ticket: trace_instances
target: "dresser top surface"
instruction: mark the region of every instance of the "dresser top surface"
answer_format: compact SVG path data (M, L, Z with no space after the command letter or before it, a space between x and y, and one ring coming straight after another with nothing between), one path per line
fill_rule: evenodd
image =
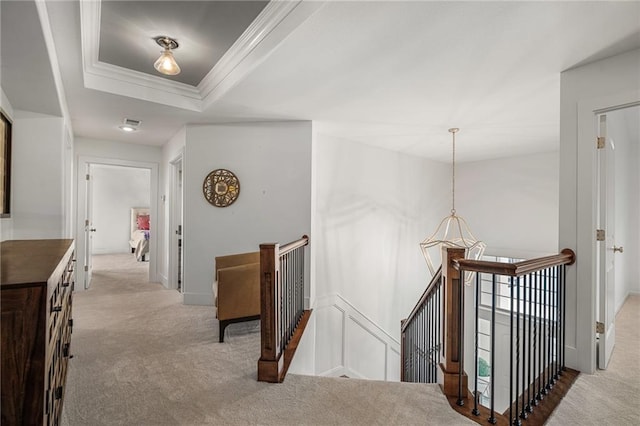
M0 283L3 288L19 285L26 285L45 284L73 244L73 239L47 239L45 240L10 240L1 242L0 261Z

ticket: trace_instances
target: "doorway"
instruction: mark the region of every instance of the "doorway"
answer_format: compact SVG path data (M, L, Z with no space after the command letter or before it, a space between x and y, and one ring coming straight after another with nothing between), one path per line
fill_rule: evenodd
M600 176L598 219L600 229L604 230L604 240L599 243L597 266L598 270L599 290L596 295L598 333L597 352L597 365L599 369L606 369L615 344L615 317L630 293L640 292L640 285L637 278L640 274L640 267L637 261L640 257L640 176L637 165L640 160L640 105L607 111L598 116L598 125L604 147L599 149L600 167L607 173Z
M174 160L170 162L171 166L170 209L170 227L171 243L169 249L169 256L170 260L169 265L169 288L173 288L184 294L183 265L184 242L183 235L183 157L180 153Z
M76 260L79 266L77 280L79 284L78 289L83 290L90 288L92 269L92 254L121 252L130 254L131 247L129 243L132 233L131 209L135 207L147 207L149 211L149 222L157 231L155 236L150 229L146 243L148 250L148 273L149 281L157 281L157 238L162 226L157 220L158 165L154 163L139 162L91 157L79 157L78 163L77 196ZM139 194L141 187L145 194Z

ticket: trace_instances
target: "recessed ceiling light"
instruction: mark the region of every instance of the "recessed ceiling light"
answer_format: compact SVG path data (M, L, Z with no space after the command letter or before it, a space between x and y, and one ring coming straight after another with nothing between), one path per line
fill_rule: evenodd
M128 132L132 132L136 131L141 122L139 120L135 120L127 118L125 118L122 125L118 127L123 131Z

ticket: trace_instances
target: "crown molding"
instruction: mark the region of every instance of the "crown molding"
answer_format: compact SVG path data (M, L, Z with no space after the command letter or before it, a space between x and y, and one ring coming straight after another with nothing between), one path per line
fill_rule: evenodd
M82 45L82 54L84 85L87 88L180 108L198 112L202 111L202 99L198 89L190 85L161 78L99 61L98 57L99 53L101 0L80 0L80 13Z
M35 4L41 26L53 77L55 83L55 87L58 97L58 101L67 132L72 135L72 124L61 74L59 61L56 53L56 49L46 4L44 1L36 1Z
M215 65L198 86L204 102L205 107L209 106L216 100L242 80L246 75L267 58L270 54L290 33L324 5L323 1L285 0L271 0L258 16Z
M271 53L290 33L324 5L323 1L287 0L273 0L268 3L259 15L196 87L99 61L101 0L80 0L80 13L84 86L88 88L199 112L210 106L241 81L258 65L268 57Z

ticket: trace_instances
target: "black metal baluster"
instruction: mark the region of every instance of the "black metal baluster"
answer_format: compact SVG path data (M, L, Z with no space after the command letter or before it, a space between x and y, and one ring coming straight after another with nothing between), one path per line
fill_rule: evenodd
M433 346L434 346L433 341L434 336L433 335L433 293L430 293L428 297L428 328L429 332L428 339L428 358L427 356L428 364L427 363L428 371L428 383L434 383L433 376L432 368Z
M517 278L519 283L522 279L523 284L522 289L522 297L519 301L519 306L522 305L522 335L523 339L522 344L522 368L521 372L522 376L522 390L521 394L522 402L520 418L526 419L528 415L526 408L526 394L527 388L526 383L526 364L528 351L527 340L527 299L526 295L527 285L527 276Z
M457 406L463 406L464 404L462 389L462 381L464 365L463 360L463 347L464 339L462 338L463 334L464 294L463 288L464 284L464 271L461 270L457 284L459 300L458 303L458 368L458 395Z
M292 335L297 326L298 314L298 297L299 275L298 277L299 269L299 249L297 249L292 252L292 276L293 280L292 285L292 297L291 304L292 310L291 327Z
M557 344L558 340L557 335L557 292L558 268L557 266L553 268L553 275L554 275L552 283L553 290L552 295L552 302L553 308L552 313L553 319L552 360L551 383L555 385L557 378Z
M552 316L552 283L553 279L552 272L552 268L547 269L549 278L548 280L547 301L548 299L547 318L547 326L548 330L547 345L547 378L546 376L547 383L546 387L549 391L552 387L552 341L553 337Z
M474 396L474 407L471 414L477 415L476 416L480 414L478 407L478 380L479 370L478 366L479 356L479 343L478 339L479 333L479 314L480 292L480 274L476 272L475 289L475 337L474 360L475 371L474 390L473 394Z
M419 376L419 382L424 384L424 324L424 305L420 306L419 323L419 330L420 328L419 337L419 353L420 357Z
M560 372L560 346L561 340L560 335L561 331L560 326L561 325L560 318L560 284L562 272L562 266L557 266L556 296L556 345L555 368L555 376L556 380L559 380Z
M411 321L408 331L409 331L409 341L408 352L410 364L410 381L415 383L415 356L414 352L415 350L414 335L415 329L414 325L415 317Z
M566 282L566 266L562 266L562 284L560 289L562 296L562 348L561 346L562 352L561 372L565 370L565 361L566 335Z
M286 317L286 303L287 285L286 256L281 256L281 262L280 267L282 287L282 306L281 329L281 334L282 338L281 345L282 350L286 344L286 328L287 324Z
M553 281L554 279L553 268L548 268L547 270L549 275L548 288L548 344L547 348L548 356L547 381L547 389L551 389L553 381L553 336L554 327L553 324Z
M549 317L548 313L549 309L548 298L548 287L549 277L546 269L543 272L544 276L543 285L543 297L544 305L543 303L544 311L544 327L543 332L544 336L543 343L543 357L544 361L543 366L543 384L542 393L547 396L548 392L548 383L547 379L548 367L548 355L547 344L549 337Z
M437 380L437 370L440 359L441 338L440 327L440 319L442 310L441 305L441 280L439 280L437 284L436 291L436 343L437 344L436 353L435 364L434 369L436 373L436 382Z
M291 330L291 289L292 285L291 278L291 269L289 266L290 254L287 254L286 259L285 268L287 276L287 298L286 302L287 310L286 309L287 314L286 335L286 344L288 344L292 333Z
M532 398L531 394L532 390L532 356L535 349L533 340L535 336L532 332L533 319L534 317L532 310L532 290L534 277L529 273L528 278L529 287L528 288L529 295L528 302L528 345L527 349L528 353L528 361L527 368L528 372L527 377L527 400L526 409L528 413L532 412Z
M495 334L496 312L497 290L496 275L492 273L492 294L491 317L491 350L490 381L491 390L490 413L490 417L487 419L489 423L494 424L498 421L495 416Z
M432 383L437 383L437 337L436 320L438 312L436 303L437 301L437 286L433 292L431 300L432 312L431 323L432 321L432 333L433 335L431 352L430 357L431 363L432 379Z
M520 375L519 377L520 363L520 278L511 277L511 285L513 286L515 280L516 292L516 345L516 356L515 360L516 364L515 369L515 377L516 381L515 386L515 411L513 420L513 424L518 426L522 424L519 417L519 383Z
M421 348L421 326L420 315L421 311L418 309L415 320L416 322L415 358L416 366L416 382L421 382L421 358L420 354Z
M514 399L513 396L513 362L514 354L513 343L510 346L510 360L509 387L510 391L509 398L510 403L509 406L509 425L514 421L513 410L513 405L512 403ZM514 313L514 296L513 277L510 277L510 342L514 341L513 317Z
M539 356L538 360L539 364L538 369L538 390L537 399L542 400L544 396L542 391L543 387L543 373L544 369L543 362L543 344L544 332L543 323L544 319L543 308L543 286L544 278L542 272L539 272L539 281L538 285L539 291L538 305L539 317L538 316L539 323L539 327L538 331L539 335L538 356Z
M538 318L539 302L538 298L539 276L538 272L535 272L533 278L533 299L534 297L533 306L533 324L534 328L533 333L533 396L531 402L531 406L537 406L538 402L537 390L539 365L538 350Z

